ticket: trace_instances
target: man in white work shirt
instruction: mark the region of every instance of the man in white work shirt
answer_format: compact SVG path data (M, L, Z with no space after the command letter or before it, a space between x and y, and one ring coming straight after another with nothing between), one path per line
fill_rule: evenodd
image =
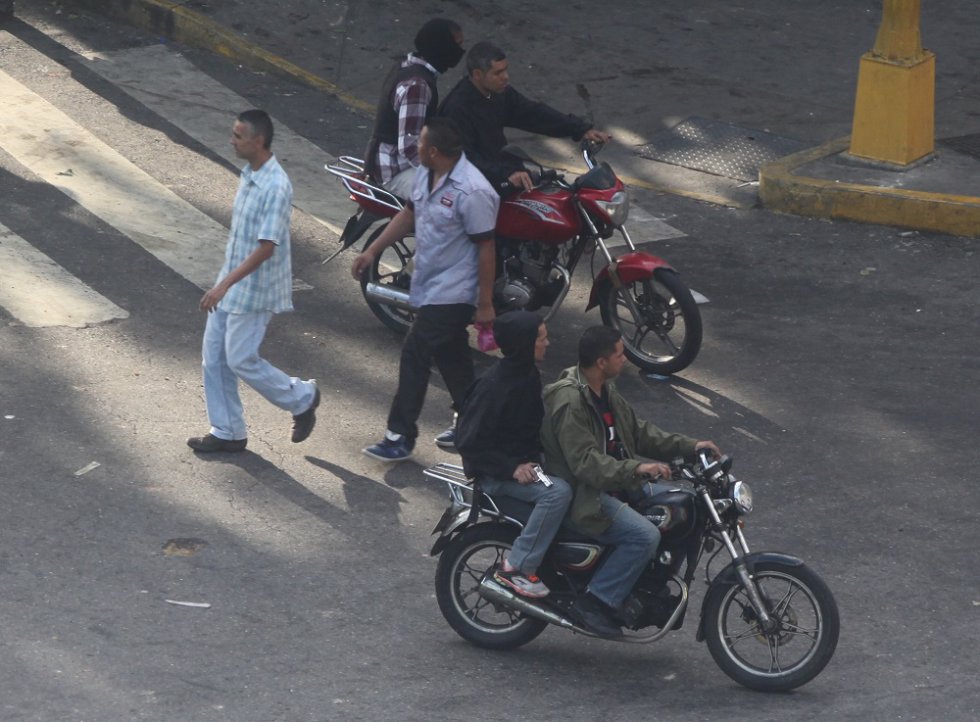
M409 302L419 310L402 347L398 386L389 414L384 439L362 450L367 456L386 462L397 462L411 457L418 434L417 421L423 405L433 360L440 371L457 412L475 376L466 327L473 321L484 323L494 320L492 298L495 270L494 233L499 197L477 168L463 154L459 130L451 119L436 117L428 120L420 136L419 153L422 169L417 175L408 204L393 219L373 243L353 261L352 275L358 279L383 250L414 230L417 243Z

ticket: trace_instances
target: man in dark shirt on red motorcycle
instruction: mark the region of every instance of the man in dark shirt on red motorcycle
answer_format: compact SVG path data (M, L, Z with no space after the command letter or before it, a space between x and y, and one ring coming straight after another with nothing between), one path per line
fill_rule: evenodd
M443 102L439 110L440 114L452 118L461 129L466 157L479 168L498 192L509 186L530 190L532 186L531 178L519 158L502 151L507 142L503 128L509 127L554 137L568 137L577 141L583 138L602 144L611 139L610 135L593 128L590 122L574 115L562 113L542 102L529 100L509 84L508 62L503 50L488 42L478 42L467 54L467 77L460 80Z

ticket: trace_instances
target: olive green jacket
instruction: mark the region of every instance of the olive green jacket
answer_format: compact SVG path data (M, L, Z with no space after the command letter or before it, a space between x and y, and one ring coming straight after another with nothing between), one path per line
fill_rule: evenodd
M574 496L569 515L572 525L583 533L594 536L604 532L613 520L600 510L600 493L639 487L645 481L635 473L638 466L651 459L668 463L679 457L690 459L694 456L696 440L679 434L670 434L637 417L625 399L617 392L614 383L607 382L609 404L615 418L616 428L626 450L627 459L619 460L605 453L605 425L594 403L586 381L577 366L562 371L557 382L544 387L545 417L541 432L546 472L565 479L573 486Z

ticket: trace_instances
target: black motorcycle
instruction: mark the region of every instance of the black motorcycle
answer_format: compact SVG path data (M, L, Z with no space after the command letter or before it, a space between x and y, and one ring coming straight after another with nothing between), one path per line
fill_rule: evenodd
M618 613L625 634L612 641L654 643L684 624L691 585L703 556L707 586L695 637L706 642L713 659L730 678L747 687L763 691L785 691L805 684L821 672L834 654L839 634L839 615L833 595L821 578L796 557L776 552L750 552L742 528L753 503L750 488L731 474L731 457L715 460L702 451L694 464L674 462L674 480L689 482L694 490L679 487L630 503L660 528L662 539L657 557L641 576ZM606 548L594 540L562 527L537 572L552 592L543 599L526 599L494 581L493 573L520 532L531 511L531 504L474 489L460 466L443 463L424 470L427 476L447 483L452 501L433 531L440 534L430 553L440 556L435 579L438 606L451 627L468 642L490 649L512 649L532 641L550 624L588 636L596 636L576 623L570 609L606 556ZM724 549L733 560L713 576L710 571L714 558Z

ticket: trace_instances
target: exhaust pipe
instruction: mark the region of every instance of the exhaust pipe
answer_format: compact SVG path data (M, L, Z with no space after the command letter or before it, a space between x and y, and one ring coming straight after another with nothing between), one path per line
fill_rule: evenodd
M589 637L602 638L597 635L577 625L572 621L555 612L537 605L533 601L514 594L494 581L491 576L487 576L480 583L478 591L481 596L494 603L501 604L524 614ZM688 601L688 593L686 585L680 583L682 599L663 628L648 634L626 634L611 641L639 644L644 644L659 641L671 631L686 608ZM680 581L675 575L674 580Z
M487 576L479 584L479 594L490 601L502 604L527 615L544 621L554 625L588 634L583 630L578 629L572 621L552 611L539 606L532 601L521 597L511 592L495 582L492 577Z
M409 303L409 293L403 290L397 289L392 287L369 282L364 289L364 296L368 301L390 306L409 311L417 311L418 309Z

